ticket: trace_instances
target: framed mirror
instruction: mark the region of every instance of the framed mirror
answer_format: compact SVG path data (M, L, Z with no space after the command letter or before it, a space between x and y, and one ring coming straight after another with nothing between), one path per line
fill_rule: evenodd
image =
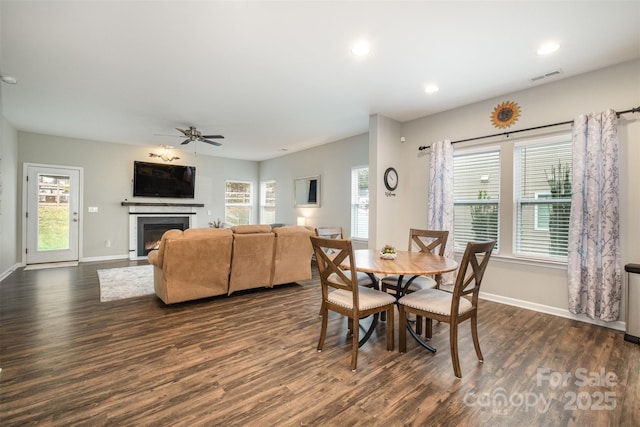
M295 207L305 208L308 207L320 207L320 178L319 174L314 176L310 176L297 178L294 181L294 201Z

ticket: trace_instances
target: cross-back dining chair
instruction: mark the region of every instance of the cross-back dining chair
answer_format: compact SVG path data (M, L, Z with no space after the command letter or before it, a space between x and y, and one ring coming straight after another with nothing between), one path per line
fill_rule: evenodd
M478 295L481 283L493 249L496 241L487 242L472 242L468 243L459 267L455 284L452 292L448 292L438 289L426 289L407 294L399 299L399 346L400 352L406 352L407 314L412 313L427 319L427 332L430 336L432 319L450 324L450 346L453 369L456 377L461 378L461 371L458 353L458 326L461 322L470 319L473 343L478 358L482 363L483 359L478 339L477 326ZM416 339L421 339L415 335Z
M344 233L342 227L319 227L315 229L316 236L323 238L338 239L344 239ZM373 287L377 286L376 280L366 273L362 272L356 272L357 281L360 286Z
M425 230L410 228L409 237L408 251L412 251L416 249L420 252L430 252L442 256L444 255L446 245L449 232L442 230ZM413 279L406 291L409 292L438 287L438 284L433 277L423 276L418 276ZM381 290L388 292L390 290L399 297L398 283L399 275L390 275L381 279ZM411 278L404 276L399 286L404 287Z
M356 371L359 342L359 322L361 318L380 313L385 312L388 320L386 328L387 351L394 351L394 322L395 298L390 294L371 288L359 286L357 281L352 279L356 276L356 269L351 240L345 239L329 239L312 236L310 237L316 258L322 290L321 312L322 324L317 350L322 351L327 332L328 318L328 312L333 311L347 317L353 326L351 329L352 339L351 366L352 371ZM348 270L341 266L345 261L349 263Z

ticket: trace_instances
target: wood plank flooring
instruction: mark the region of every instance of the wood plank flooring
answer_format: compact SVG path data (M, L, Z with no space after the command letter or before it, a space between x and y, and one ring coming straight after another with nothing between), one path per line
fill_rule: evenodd
M100 303L97 269L140 264L134 261L83 263L76 267L29 271L17 270L0 284L0 426L91 426L379 426L640 426L640 346L625 342L621 332L482 300L479 313L479 334L485 362L477 362L467 321L459 332L463 379L455 378L450 361L448 324L434 324L433 344L439 352L430 355L409 337L407 354L386 351L384 322L359 352L358 372L349 371L350 343L344 318L331 316L324 352L315 351L321 322L318 316L320 294L317 277L302 283L167 306L154 296Z

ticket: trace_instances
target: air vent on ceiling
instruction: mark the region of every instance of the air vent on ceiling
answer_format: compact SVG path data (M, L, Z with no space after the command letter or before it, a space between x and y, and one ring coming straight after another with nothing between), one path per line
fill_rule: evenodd
M557 69L541 75L531 78L531 81L534 82L544 79L552 77L558 75L562 73L562 70L558 69Z

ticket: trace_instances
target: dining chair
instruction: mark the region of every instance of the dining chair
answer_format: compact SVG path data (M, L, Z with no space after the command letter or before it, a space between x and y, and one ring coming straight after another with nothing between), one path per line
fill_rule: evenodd
M395 298L390 294L371 288L359 286L357 281L352 279L356 276L356 268L351 240L345 239L328 239L315 236L310 236L317 262L322 291L321 313L322 323L320 336L317 348L318 352L322 351L327 332L328 316L330 310L347 317L354 326L350 329L352 337L351 370L356 372L359 341L360 318L376 315L385 312L387 317L386 330L387 351L394 351L394 320ZM348 270L340 266L346 261L349 265Z
M340 239L344 239L344 233L342 227L316 227L315 230L316 236L323 238ZM361 286L370 287L376 287L377 285L375 278L372 278L372 276L364 272L356 272L358 284ZM326 250L330 251L329 249Z
M458 353L458 324L470 318L472 337L477 357L482 363L483 359L478 339L477 326L477 313L478 295L484 274L496 241L486 242L469 242L467 246L460 264L452 293L437 289L426 289L406 294L399 299L399 352L406 352L407 314L412 313L427 319L428 334L430 332L432 319L450 324L450 348L453 367L456 378L461 378L461 371ZM417 334L411 334L424 346L428 348Z
M444 257L444 253L449 232L442 230L425 230L410 228L408 250L409 252L417 248L419 252L430 252ZM425 289L437 288L438 284L433 277L421 276L415 277L405 292L412 292ZM388 292L390 290L399 297L398 283L399 275L389 275L381 279L381 290ZM411 277L404 276L399 286L404 287Z

